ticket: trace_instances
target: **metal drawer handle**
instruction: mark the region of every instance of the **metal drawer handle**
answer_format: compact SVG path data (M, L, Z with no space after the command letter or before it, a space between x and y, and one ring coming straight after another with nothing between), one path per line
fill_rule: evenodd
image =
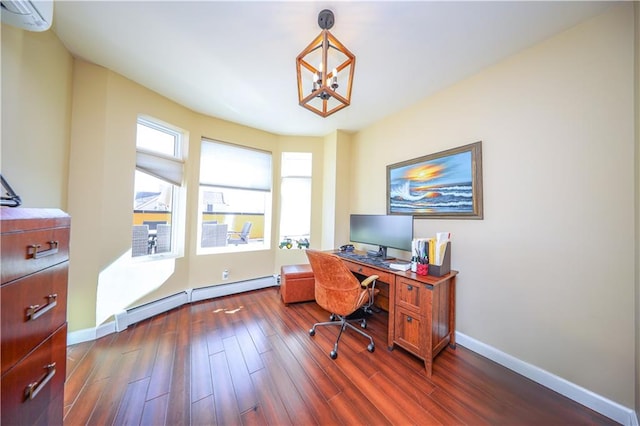
M59 241L49 241L50 249L43 251L38 251L41 245L37 244L30 245L29 248L33 249L32 256L33 259L37 259L58 253L58 249Z
M25 397L30 400L34 399L37 395L44 387L53 377L56 373L56 363L54 362L43 367L48 370L46 374L43 379L39 382L34 382L28 385L25 391Z
M358 270L358 271L360 274L363 270L361 266Z
M54 308L57 304L57 294L54 293L47 296L49 301L46 305L42 306L38 305L31 305L27 310L27 317L31 320L35 320L47 312Z
M412 291L413 290L413 286L412 285L408 285L407 288L408 291Z
M407 316L407 322L412 322L413 318L411 316Z

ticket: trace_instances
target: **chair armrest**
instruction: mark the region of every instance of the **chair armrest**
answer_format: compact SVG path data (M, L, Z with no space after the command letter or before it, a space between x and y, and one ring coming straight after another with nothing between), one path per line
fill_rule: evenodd
M375 282L379 277L378 275L371 275L361 282L361 286L364 288L368 287L371 282Z

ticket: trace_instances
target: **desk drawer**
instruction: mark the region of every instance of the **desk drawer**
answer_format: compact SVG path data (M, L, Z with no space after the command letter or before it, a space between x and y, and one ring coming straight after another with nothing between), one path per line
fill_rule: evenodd
M421 312L422 302L424 296L422 292L428 291L422 283L401 277L396 278L396 304L401 307L414 310L417 312Z
M68 262L64 262L46 270L25 277L2 286L0 290L1 346L1 370L3 374L13 366L22 358L62 325L66 321Z
M57 330L55 334L46 340L24 359L2 377L1 390L1 403L2 409L0 422L4 425L32 425L37 423L46 424L62 424L62 409L55 410L51 404L56 402L60 404L60 397L64 392L64 384L66 373L66 337L67 329L66 324ZM57 417L46 418L50 415Z
M65 228L41 229L22 232L5 233L1 235L2 258L1 283L4 284L23 276L31 274L68 260L69 256L69 240L70 228Z
M344 262L352 272L366 276L374 275L378 275L380 281L387 283L391 283L393 278L392 274L383 270L370 267L357 263L343 260Z
M425 324L426 320L421 316L409 311L402 309L397 309L395 315L395 342L405 349L422 358L424 358L423 350L424 346L424 342Z

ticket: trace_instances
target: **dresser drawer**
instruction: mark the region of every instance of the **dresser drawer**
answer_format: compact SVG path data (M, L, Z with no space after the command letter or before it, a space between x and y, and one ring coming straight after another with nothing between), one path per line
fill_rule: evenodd
M343 261L348 267L352 272L362 275L366 276L377 275L379 276L379 280L386 283L390 283L393 278L392 274L381 270L372 268L358 263L347 261L343 259Z
M24 425L41 424L62 425L62 415L58 418L46 418L50 416L56 416L63 411L51 406L53 401L62 401L59 397L63 395L66 372L66 336L67 328L65 324L56 331L54 335L46 340L17 365L2 376L1 391L1 424L6 425Z
M30 351L66 322L68 262L64 262L50 268L3 285L0 289L1 347L1 369L2 375Z
M69 256L69 241L70 227L48 229L40 229L21 232L2 233L0 242L2 249L2 269L0 273L2 285L23 276L31 274L68 260Z

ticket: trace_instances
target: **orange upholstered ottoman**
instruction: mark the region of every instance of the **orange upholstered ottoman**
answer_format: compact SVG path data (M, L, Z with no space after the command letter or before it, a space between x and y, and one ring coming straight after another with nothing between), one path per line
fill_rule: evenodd
M301 264L299 265L283 265L281 268L281 296L285 305L291 303L315 300L315 280L310 264Z

